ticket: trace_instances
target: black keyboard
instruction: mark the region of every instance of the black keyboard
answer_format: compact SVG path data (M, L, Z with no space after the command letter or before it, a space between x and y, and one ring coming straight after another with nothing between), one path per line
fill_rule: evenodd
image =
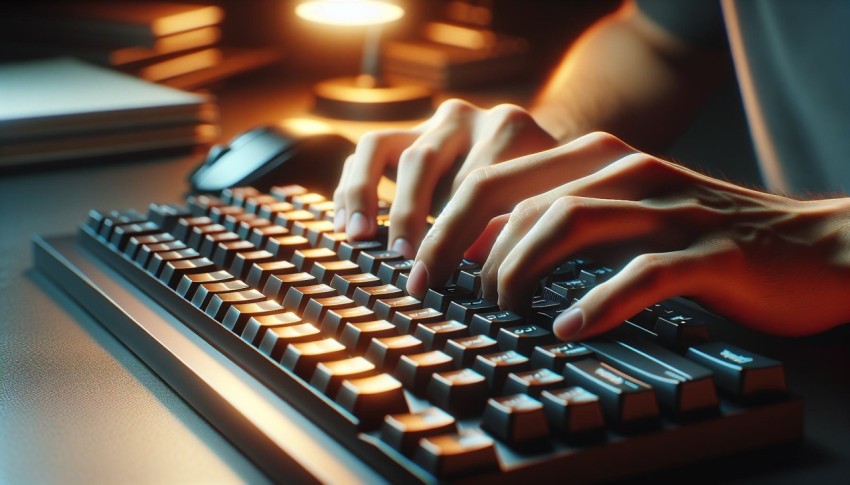
M378 239L354 242L333 231L333 203L297 185L274 187L267 195L249 187L227 189L217 196L190 196L184 205L151 204L146 214L132 210L91 212L75 238L35 239L35 264L57 281L275 480L342 478L307 466L305 429L320 428L335 444L361 461L359 466L392 481L504 481L557 476L583 481L612 479L796 440L802 436L802 403L787 392L783 363L711 337L710 326L717 318L678 298L651 306L605 336L578 343L559 342L550 331L557 315L615 270L579 257L560 264L540 285L527 316L504 310L480 297L480 267L464 260L444 289L430 290L421 301L403 291L413 262L387 248L387 205L380 209Z

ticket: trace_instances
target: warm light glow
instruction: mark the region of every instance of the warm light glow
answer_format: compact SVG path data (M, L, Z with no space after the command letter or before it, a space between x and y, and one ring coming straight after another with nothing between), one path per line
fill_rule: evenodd
M296 7L296 14L307 20L323 24L347 26L361 26L383 24L397 20L403 16L404 12L401 7L381 1L373 0L313 0L301 4Z

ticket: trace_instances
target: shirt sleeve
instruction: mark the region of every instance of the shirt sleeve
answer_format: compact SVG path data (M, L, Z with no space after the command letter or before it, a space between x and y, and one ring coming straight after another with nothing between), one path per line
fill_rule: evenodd
M675 37L696 48L722 49L727 47L727 40L721 6L719 0L636 0L637 8L648 18Z

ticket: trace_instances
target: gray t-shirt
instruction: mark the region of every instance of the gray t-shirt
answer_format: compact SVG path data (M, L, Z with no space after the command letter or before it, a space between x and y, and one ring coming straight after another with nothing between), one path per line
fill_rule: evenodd
M850 0L736 0L671 2L642 0L637 3L643 12L668 31L687 42L704 47L722 46L723 25L727 34L750 127L765 184L772 190L798 195L850 193Z

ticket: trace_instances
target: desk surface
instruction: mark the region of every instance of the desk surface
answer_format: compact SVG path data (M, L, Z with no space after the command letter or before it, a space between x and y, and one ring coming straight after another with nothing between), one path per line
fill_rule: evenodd
M193 157L75 168L0 178L0 308L0 439L0 483L63 482L264 482L266 477L113 336L41 274L32 270L30 235L72 233L90 208L145 208L150 201L168 202L180 200L186 174L201 158ZM725 329L734 341L785 361L791 387L806 403L806 437L801 446L782 453L741 457L707 466L711 477L761 482L846 479L850 474L850 412L846 411L850 388L850 328L843 328L815 338L795 340L760 338L740 329ZM284 86L279 77L270 73L230 87L220 97L224 140L256 124L304 114L310 106L306 86ZM357 123L341 124L342 131L353 137L376 125ZM492 93L477 94L480 100L493 99ZM522 101L514 98L500 96L499 101Z

